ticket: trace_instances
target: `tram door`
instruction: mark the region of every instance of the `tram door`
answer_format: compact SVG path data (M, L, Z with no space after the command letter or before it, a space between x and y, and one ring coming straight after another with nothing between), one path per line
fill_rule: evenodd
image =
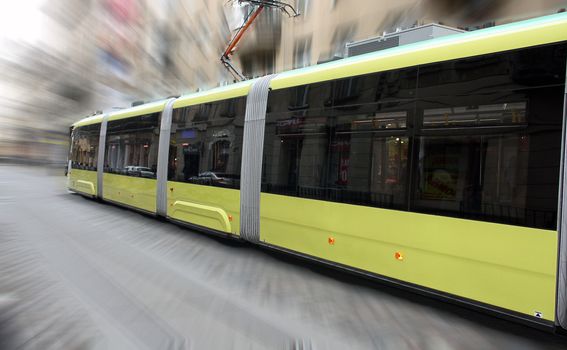
M231 99L211 102L174 109L172 116L172 132L170 144L170 159L168 173L168 217L202 227L232 234L239 234L240 224L240 180L244 119L246 100L245 96Z

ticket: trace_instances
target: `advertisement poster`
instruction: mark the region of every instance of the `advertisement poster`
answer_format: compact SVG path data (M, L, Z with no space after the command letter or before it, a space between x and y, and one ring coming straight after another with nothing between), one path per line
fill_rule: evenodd
M449 154L443 153L431 154L423 160L423 172L424 178L423 195L422 193L423 199L442 200L456 200L457 184L459 172L459 161L458 152L448 152Z

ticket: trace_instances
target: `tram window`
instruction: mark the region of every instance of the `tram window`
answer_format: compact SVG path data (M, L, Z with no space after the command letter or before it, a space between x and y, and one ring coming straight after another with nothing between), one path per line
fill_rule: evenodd
M327 107L331 105L331 92L332 86L331 82L326 82L322 83L319 83L294 87L286 89L277 90L270 92L268 107L268 113L286 113L292 111L296 111L314 109L319 109Z
M517 50L501 53L477 56L469 58L426 65L419 67L419 79L418 94L420 98L427 97L452 95L457 96L474 95L560 84L564 83L565 76L566 44L553 45Z
M295 196L300 196L300 188L320 188L324 182L324 174L328 148L328 116L331 110L327 108L331 103L332 82L327 82L271 91L268 100L264 142L262 191Z
M264 192L353 204L391 208L406 208L406 187L408 148L409 139L405 136L386 136L365 131L352 132L333 127L334 118L321 117L308 118L291 122L286 119L269 119L266 128L264 155L262 190Z
M406 187L408 148L409 138L402 136L382 136L370 133L337 133L333 135L330 147L330 153L326 188L328 200L347 203L387 208L397 208L401 209L406 207Z
M557 187L560 145L560 131L552 131L542 134L529 135L528 133L478 136L446 137L422 137L420 141L417 188L412 210L437 214L549 229L554 229L556 224Z
M72 132L71 151L71 168L78 169L96 171L97 169L97 161L100 132L100 124L93 124L80 127L74 128Z
M408 149L409 139L406 135L409 113L413 113L415 106L413 101L400 100L382 103L368 103L364 105L350 105L346 108L325 107L294 110L279 108L271 108L272 113L267 114L263 163L262 192L368 206L407 209L406 188ZM285 91L274 94L270 93L269 104L281 104L280 97L290 93ZM289 90L297 91L297 87Z
M415 101L395 101L397 102L379 103L352 106L347 110L339 110L333 109L332 114L336 119L336 127L338 131L358 132L365 131L385 131L388 129L406 129L409 123L408 118L408 112L413 112L415 105Z
M186 182L202 185L232 188L240 189L240 177L244 121L246 97L232 99L175 109L173 113L172 128L172 133L170 145L168 177L170 181Z
M404 102L393 105L391 109L375 104L375 109L382 111L369 114L340 115L334 118L335 125L331 130L331 137L326 186L329 190L329 200L377 207L407 209L406 196L407 172L409 139L406 135L405 129L407 125L408 111L414 111L414 102Z
M141 116L109 121L107 127L105 165L104 172L129 176L149 178L155 179L156 177L159 140L160 112Z
M423 119L418 155L416 155L415 186L410 209L414 211L547 229L556 229L563 98L566 53L564 45L553 45L446 62L420 67L417 112Z
M471 127L459 130L460 137L450 128L420 138L417 175L415 196L411 206L412 210L445 215L555 230L556 225L563 98L564 86L523 89L525 102L517 106L517 118L522 118L524 124L502 133L501 129ZM496 112L502 115L502 110Z
M322 187L324 183L324 175L329 144L328 129L329 118L325 116L325 110L320 110L298 113L289 113L271 114L267 116L264 144L263 181L263 190L266 192L297 196L308 196L312 198L324 199L323 193L317 193L316 189ZM310 188L311 194L307 195Z
M526 116L527 103L532 90L547 87L547 88L564 85L566 53L566 44L561 44L513 51L427 65L419 68L419 81L418 94L423 109L423 127L440 127L494 125L509 125L526 123L528 118L539 117L534 114Z
M526 122L526 102L505 102L496 104L468 106L461 106L423 109L423 127L469 126L518 124L522 124Z
M389 71L353 77L337 80L333 82L333 106L337 108L346 108L347 110L351 107L379 102L383 103L391 101L396 101L415 98L417 79L417 69L413 68L399 70Z

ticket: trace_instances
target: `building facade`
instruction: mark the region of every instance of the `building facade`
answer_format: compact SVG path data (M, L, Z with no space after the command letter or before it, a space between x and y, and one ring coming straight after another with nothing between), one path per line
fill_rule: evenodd
M252 9L235 1L215 0L97 0L69 3L63 0L44 1L37 11L41 35L34 42L12 41L6 43L3 51L10 53L0 56L3 78L0 82L2 97L0 104L0 157L14 156L26 158L59 160L65 158L69 126L74 120L98 110L129 107L133 101L148 101L192 92L230 83L236 79L221 65L220 57L232 37ZM386 1L362 0L287 0L301 15L292 18L275 9L266 9L244 36L242 43L236 47L232 60L234 65L249 78L344 58L346 43L373 37L427 23L438 23L469 30L555 13L565 6L564 1L554 0L489 1L409 0Z

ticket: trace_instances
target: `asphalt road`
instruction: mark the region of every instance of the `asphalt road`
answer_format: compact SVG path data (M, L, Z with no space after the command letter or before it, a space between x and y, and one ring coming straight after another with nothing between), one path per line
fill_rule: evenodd
M0 165L0 349L311 349L567 349L567 339L366 280L282 255L204 235L124 209L84 198L67 192L62 171Z

